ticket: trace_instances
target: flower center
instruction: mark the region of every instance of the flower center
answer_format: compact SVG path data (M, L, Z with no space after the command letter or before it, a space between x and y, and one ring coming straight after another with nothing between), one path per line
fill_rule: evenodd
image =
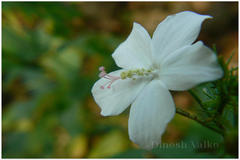
M107 88L111 88L111 85L116 81L121 79L124 80L128 78L133 79L131 80L135 80L140 77L146 77L153 76L151 77L155 76L154 69L152 68L148 69L140 68L142 69L137 69L129 70L121 72L120 76L115 76L107 74L107 72L106 72L104 67L102 65L99 69L99 71L102 71L99 73L99 77L102 78L108 79L109 81L103 85L100 86L101 89L104 89L107 85Z

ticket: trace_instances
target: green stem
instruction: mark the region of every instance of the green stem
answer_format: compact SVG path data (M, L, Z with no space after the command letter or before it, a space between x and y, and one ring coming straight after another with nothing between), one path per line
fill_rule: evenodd
M198 96L191 90L189 90L189 92L195 99L199 104L200 106L204 108L202 103Z
M195 115L193 115L179 108L176 108L176 113L177 113L183 116L193 120L197 122L205 127L206 127L222 135L224 134L222 133L221 130L215 128L206 124L205 121L204 121L200 119Z

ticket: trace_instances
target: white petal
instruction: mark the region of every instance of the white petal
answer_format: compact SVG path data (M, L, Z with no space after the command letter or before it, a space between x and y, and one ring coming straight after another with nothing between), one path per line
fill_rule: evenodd
M189 45L193 43L196 39L200 31L202 22L206 19L212 17L207 15L202 15L192 12L188 11L184 11L177 14L168 16L167 18L158 25L153 35L153 55L155 58L157 63L160 63L163 58L170 54L174 51L186 45Z
M159 80L154 80L147 85L146 85L134 102L131 107L130 111L129 122L128 121L129 127L129 135L131 140L142 148L147 149L151 149L161 143L161 137L165 130L167 123L172 119L175 114L175 106L172 97L170 93Z
M217 61L217 57L215 53L210 49L205 46L200 40L197 43L183 47L175 52L170 56L164 60L161 66L160 71L160 80L163 81L166 86L171 90L187 90L203 82L212 81L220 78L223 76L223 72Z
M127 69L140 68L147 68L152 64L151 61L151 39L148 33L140 24L136 23L134 23L132 31L126 41L125 41L121 44L119 46L114 52L112 55L116 63L119 67Z
M145 86L147 82L146 79L138 79L134 80L130 79L126 79L124 80L120 79L114 82L111 86L112 87L108 89L106 85L104 89L101 89L101 86L109 82L109 80L105 78L101 78L101 79L97 81L94 85L92 89L92 94L96 102L101 109L101 115L106 116L117 115L124 111L134 100L141 89ZM109 75L115 76L119 76L120 74L123 70L116 70L118 71L111 72Z

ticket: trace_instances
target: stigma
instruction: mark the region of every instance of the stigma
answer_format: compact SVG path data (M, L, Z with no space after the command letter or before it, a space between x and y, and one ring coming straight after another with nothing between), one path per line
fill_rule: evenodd
M112 84L116 81L122 78L118 76L113 76L106 73L108 72L106 72L104 67L102 65L100 68L99 66L99 71L102 71L99 73L99 77L102 78L108 79L109 81L103 85L100 86L101 89L103 89L107 86L108 89L110 89Z

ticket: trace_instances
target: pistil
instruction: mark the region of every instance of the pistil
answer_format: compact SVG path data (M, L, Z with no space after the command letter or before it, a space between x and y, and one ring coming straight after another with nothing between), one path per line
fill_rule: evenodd
M99 77L102 78L108 79L109 81L103 85L100 86L101 89L104 89L106 86L107 84L107 88L110 89L112 84L116 81L121 79L123 80L129 78L133 79L131 80L136 80L138 77L149 76L150 73L151 75L154 69L153 68L147 69L147 70L143 68L139 69L129 70L121 72L120 76L115 76L107 74L107 72L106 72L104 67L102 65L100 68L99 66L99 71L102 71L99 73Z

